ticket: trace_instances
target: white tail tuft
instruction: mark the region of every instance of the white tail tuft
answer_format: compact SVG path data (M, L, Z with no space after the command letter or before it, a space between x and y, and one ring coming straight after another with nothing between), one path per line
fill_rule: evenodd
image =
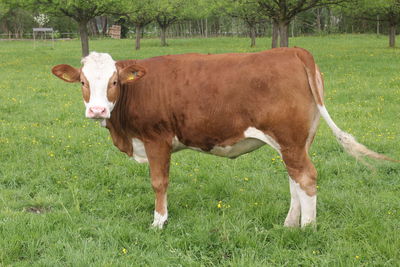
M341 130L333 121L323 103L323 80L320 72L317 66L315 64L315 72L311 71L310 68L304 65L305 70L307 74L310 87L312 94L319 111L321 115L325 120L333 132L336 137L338 141L343 147L345 151L369 167L369 164L363 160L363 157L368 157L380 160L384 160L396 162L400 162L391 158L373 151L369 149L363 145L357 142L355 138L350 134Z
M367 163L363 161L363 157L367 156L368 157L381 160L386 160L390 161L399 162L386 156L373 151L369 149L362 144L358 143L354 137L350 134L341 130L334 122L331 118L324 105L318 105L318 108L322 117L324 118L328 125L332 130L338 141L343 147L347 153L348 153L365 164L368 165Z

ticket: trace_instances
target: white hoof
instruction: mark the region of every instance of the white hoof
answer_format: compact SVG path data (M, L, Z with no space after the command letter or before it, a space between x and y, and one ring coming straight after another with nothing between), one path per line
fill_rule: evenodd
M152 227L162 229L164 225L168 218L168 214L167 212L163 215L159 214L158 212L154 211L154 220L152 224Z
M289 219L287 218L284 223L284 226L287 227L299 227L300 225L298 217L297 219L291 219L291 218Z

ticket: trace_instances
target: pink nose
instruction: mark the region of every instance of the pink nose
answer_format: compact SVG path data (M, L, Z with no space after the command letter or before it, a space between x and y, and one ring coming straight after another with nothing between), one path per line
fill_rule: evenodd
M105 107L95 106L94 107L90 107L88 111L88 116L91 118L104 118L107 114L106 108Z

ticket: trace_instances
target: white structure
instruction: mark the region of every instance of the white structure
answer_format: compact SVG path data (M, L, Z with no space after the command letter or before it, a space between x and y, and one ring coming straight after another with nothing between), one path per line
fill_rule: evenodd
M34 47L36 47L36 36L41 33L42 35L42 39L46 40L47 35L48 33L51 37L52 42L52 46L54 49L54 33L53 28L33 28L33 35L34 43Z

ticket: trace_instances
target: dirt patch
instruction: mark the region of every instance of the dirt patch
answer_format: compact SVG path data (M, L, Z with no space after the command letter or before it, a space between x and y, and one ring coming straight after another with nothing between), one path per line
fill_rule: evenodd
M30 213L41 214L46 213L50 211L50 208L48 207L40 207L30 206L32 207L28 207L24 208L24 211Z

